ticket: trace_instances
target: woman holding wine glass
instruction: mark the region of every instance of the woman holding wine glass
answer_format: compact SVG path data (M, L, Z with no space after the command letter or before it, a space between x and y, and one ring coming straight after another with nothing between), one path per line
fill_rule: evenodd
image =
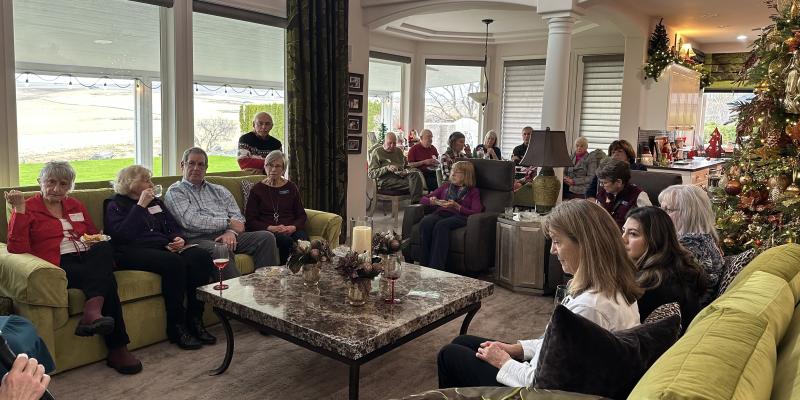
M202 317L204 306L194 295L195 289L210 282L214 270L211 257L205 250L186 245L181 229L162 201L156 197L149 169L135 164L120 171L114 185L117 194L105 201L104 226L115 247L115 258L118 269L149 271L160 275L167 319L167 335L170 341L183 349L199 349L204 344L215 344L217 339L203 327Z
M581 200L572 200L558 204L544 220L543 229L552 240L551 253L557 255L565 273L574 275L567 288L567 296L562 304L574 313L583 317L610 331L629 329L640 323L637 301L643 291L636 283L636 267L627 254L616 224L609 214L597 204ZM543 339L521 340L512 344L463 334L441 349L438 356L439 388L475 386L496 386L500 384L513 387L526 387L532 384ZM595 221L587 225L586 220Z

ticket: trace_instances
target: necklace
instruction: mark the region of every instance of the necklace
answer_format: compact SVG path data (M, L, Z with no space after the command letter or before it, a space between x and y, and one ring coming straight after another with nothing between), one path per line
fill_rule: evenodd
M268 190L268 196L273 206L273 212L274 210L273 217L274 223L277 225L279 221L279 217L278 202L277 200L273 198L271 190Z

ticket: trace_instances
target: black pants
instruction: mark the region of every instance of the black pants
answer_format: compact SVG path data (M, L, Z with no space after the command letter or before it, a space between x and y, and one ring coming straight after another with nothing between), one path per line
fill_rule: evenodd
M305 231L301 230L298 230L290 235L274 233L277 247L279 251L279 258L280 265L285 265L296 241L299 240L309 241L309 237Z
M434 212L423 217L419 224L419 232L422 249L420 264L427 267L441 270L445 270L447 262L450 245L450 235L453 230L466 226L468 220L463 215L443 212L441 213Z
M493 340L469 335L462 335L455 338L450 344L446 345L439 351L437 361L439 384L439 388L492 386L503 386L495 380L499 369L476 357L480 343Z
M104 303L101 311L104 316L112 317L115 322L113 331L104 337L107 347L112 349L127 345L130 341L126 331L116 282L113 272L113 247L107 242L101 242L93 245L88 251L79 254L75 253L61 255L60 266L66 273L69 288L75 288L81 290L87 299L98 296L104 297Z
M424 178L428 192L432 192L438 188L438 183L436 173L437 172L425 169L420 169L421 172Z
M167 326L169 330L179 324L184 324L188 318L198 318L202 316L203 308L203 303L198 300L195 293L195 288L209 283L215 269L210 254L202 249L195 247L187 249L181 253L174 253L164 249L147 248L135 246L118 246L115 257L119 270L137 270L155 273L161 276L162 288L167 317ZM186 296L187 308L182 307Z

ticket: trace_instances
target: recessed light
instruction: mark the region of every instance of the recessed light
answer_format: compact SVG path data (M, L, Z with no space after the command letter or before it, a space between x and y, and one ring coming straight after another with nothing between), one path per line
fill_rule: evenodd
M719 14L718 13L708 12L703 14L702 15L701 17L706 19L709 18L715 18L719 16Z
M747 36L745 35L740 35L735 38L738 40L743 41L747 39Z
M726 25L725 24L721 25L717 25L717 28L722 29L724 29L730 27L730 25Z
M103 45L111 44L114 42L110 40L100 39L96 39L98 40L94 40L93 43Z

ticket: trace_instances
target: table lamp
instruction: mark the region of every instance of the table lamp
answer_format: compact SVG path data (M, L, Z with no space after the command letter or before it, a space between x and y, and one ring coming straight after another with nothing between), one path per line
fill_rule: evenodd
M549 212L556 204L559 193L562 189L561 183L555 176L553 167L569 167L574 165L568 154L566 143L565 131L551 131L549 127L542 131L533 131L530 144L519 165L526 166L542 167L532 183L533 187L533 202L537 213L542 214Z

